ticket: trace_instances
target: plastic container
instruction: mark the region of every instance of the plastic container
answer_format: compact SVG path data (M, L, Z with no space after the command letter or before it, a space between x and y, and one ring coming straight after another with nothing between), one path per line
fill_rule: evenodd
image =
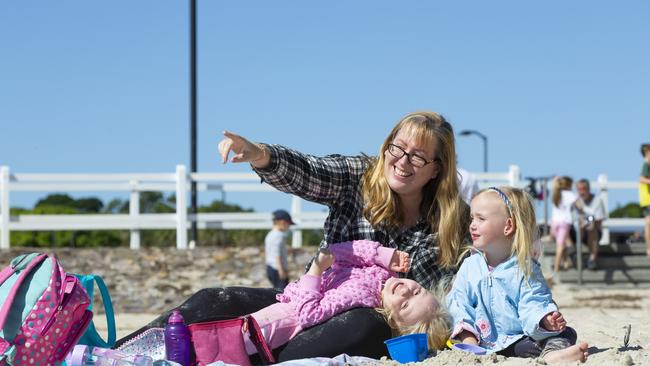
M150 357L142 355L129 355L115 350L84 345L76 345L66 358L66 362L67 366L153 366L153 359Z
M415 333L394 338L384 341L387 346L390 356L392 359L401 363L416 362L424 360L428 354L428 348L427 335L424 333Z
M182 316L178 310L174 310L168 319L168 323L164 331L165 355L166 353L165 359L171 361L175 362L183 366L190 366L190 333L188 328L185 324Z

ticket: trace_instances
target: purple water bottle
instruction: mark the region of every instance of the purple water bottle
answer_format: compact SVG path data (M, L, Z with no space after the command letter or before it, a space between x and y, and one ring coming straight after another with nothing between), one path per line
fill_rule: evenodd
M190 366L190 335L188 327L184 323L184 319L178 310L174 310L168 319L168 323L164 331L164 339L166 354L165 359L176 362L183 366Z

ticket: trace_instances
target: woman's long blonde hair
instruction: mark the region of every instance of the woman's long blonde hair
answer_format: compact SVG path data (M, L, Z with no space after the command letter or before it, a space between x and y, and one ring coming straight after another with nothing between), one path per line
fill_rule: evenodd
M467 228L466 221L467 207L459 196L454 135L452 126L438 113L425 111L408 114L398 122L381 146L378 157L372 161L362 180L362 188L365 206L363 214L373 226L384 226L396 228L402 226L404 214L401 210L399 195L391 190L385 178L384 172L385 152L400 130L404 130L416 139L416 143L425 146L437 141L436 162L439 166L439 172L436 178L429 181L422 189L423 197L420 206L420 210L430 224L433 233L437 231L440 250L437 264L443 268L451 268L455 266L464 233Z
M514 229L512 236L512 244L511 255L516 255L519 266L522 270L526 279L530 277L532 271L533 243L537 239L538 233L535 211L532 201L532 197L526 192L521 189L508 186L496 187L500 191L506 196L506 199L499 197L499 201L503 202L504 208L507 214L513 221L512 225ZM490 192L496 195L500 193L492 188L487 188L480 191L474 197ZM506 200L510 203L509 209Z
M565 176L555 178L553 181L552 202L558 208L561 201L561 194L562 190L571 190L573 182L572 178Z

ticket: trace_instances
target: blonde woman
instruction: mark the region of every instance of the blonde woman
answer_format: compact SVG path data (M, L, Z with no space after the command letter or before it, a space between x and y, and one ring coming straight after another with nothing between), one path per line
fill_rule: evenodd
M377 157L331 155L323 157L311 156L283 146L252 142L243 137L230 132L224 132L225 138L218 144L223 163L229 161L235 163L248 162L262 180L281 191L297 195L307 200L327 205L331 209L324 225L325 235L320 246L325 249L328 244L363 239L376 241L409 254L413 264L406 276L431 289L441 277L454 271L461 243L466 236L467 206L459 195L455 161L456 153L452 126L439 114L432 112L415 112L407 115L396 124L381 146Z

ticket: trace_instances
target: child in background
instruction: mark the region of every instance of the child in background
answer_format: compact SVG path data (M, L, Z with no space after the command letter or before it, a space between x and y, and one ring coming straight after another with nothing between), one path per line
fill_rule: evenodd
M294 224L290 215L287 211L280 209L272 212L272 228L267 234L265 238L265 258L267 277L274 288L281 290L285 288L289 282L289 278L287 244L287 239L290 226Z
M539 263L532 258L532 246L537 230L534 208L527 194L520 189L508 187L490 187L479 192L472 200L470 232L476 253L465 259L460 268L447 299L454 326L451 338L462 342L483 347L490 351L509 357L541 357L548 363L566 362L576 360L585 361L588 355L586 342L575 346L576 334L572 328L566 327L566 322L553 301L550 290L543 279Z
M427 333L430 349L443 349L450 334L449 316L442 301L438 302L438 297L411 279L398 278L394 272L408 273L410 261L407 253L391 248L383 247L380 243L363 240L333 244L329 248L329 253L321 252L313 261L308 271L297 281L289 284L282 294L277 295L278 302L251 314L258 323L270 348L274 349L286 343L303 329L319 324L344 311L358 307L374 307L385 316L395 335L401 335L415 333ZM258 353L247 333L244 338L248 355Z
M551 230L551 235L555 238L556 244L556 253L554 265L554 271L558 272L561 266L566 259L566 254L570 255L575 252L575 248L572 243L569 235L571 230L573 219L571 210L578 197L572 190L573 181L570 177L564 176L562 177L555 177L553 181L552 199L553 205L552 209ZM567 264L564 268L568 268Z
M647 247L647 256L650 257L650 144L641 144L641 153L644 159L644 162L642 166L639 182L639 194L640 204L643 214L645 217L645 240Z

